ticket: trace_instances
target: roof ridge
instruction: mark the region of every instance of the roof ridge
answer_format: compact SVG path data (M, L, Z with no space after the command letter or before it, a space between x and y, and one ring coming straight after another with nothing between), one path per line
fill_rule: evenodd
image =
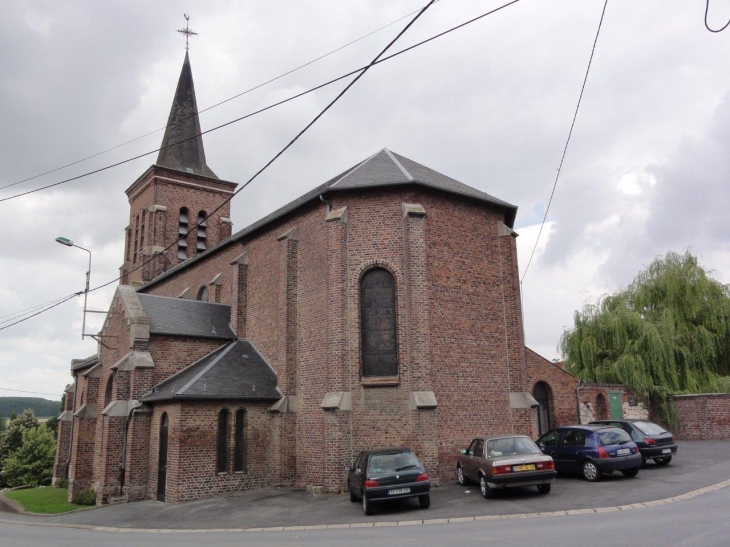
M331 185L327 186L327 188L331 188L335 186L344 179L350 175L371 160L377 155L383 151L387 149L383 148L366 159L362 161L346 173Z
M233 340L225 349L197 374L186 384L176 392L177 395L181 395L195 383L216 364L220 361L221 358L227 354L238 341L239 340Z
M396 165L403 173L409 181L415 181L415 179L405 168L401 163L394 155L391 151L384 147L383 150L388 156Z

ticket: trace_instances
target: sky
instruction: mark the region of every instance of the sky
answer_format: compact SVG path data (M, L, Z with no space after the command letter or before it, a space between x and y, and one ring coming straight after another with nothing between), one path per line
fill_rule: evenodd
M658 255L690 249L721 282L730 284L730 72L730 29L713 35L703 26L705 3L700 0L610 0L568 151L535 255L525 273L546 210L577 103L604 4L603 0L522 0L486 18L371 69L304 137L231 202L235 232L385 147L519 207L516 221L526 345L549 359L559 359L558 339L584 304L625 286ZM5 0L0 21L0 188L0 199L68 179L156 149L160 143L185 53L183 12L191 16L190 57L200 111L298 67L389 24L393 24L303 68L201 114L204 131L367 64L406 24L405 16L425 6L425 0L186 1ZM0 245L0 328L10 325L16 313L83 290L89 254L53 242L61 235L92 251L91 288L115 280L123 260L123 234L130 215L124 190L157 159L153 154L102 172L0 203L4 229ZM96 341L81 338L83 297L77 297L25 322L0 330L0 396L38 395L58 399L70 380L70 361L97 353ZM204 136L207 163L221 179L245 183L347 84L342 82ZM502 5L508 0L439 0L392 46L394 52ZM730 0L711 0L708 23L715 29L730 20ZM107 310L116 285L90 293L88 309ZM104 314L88 314L86 333L99 331ZM95 155L90 159L20 184L14 183Z

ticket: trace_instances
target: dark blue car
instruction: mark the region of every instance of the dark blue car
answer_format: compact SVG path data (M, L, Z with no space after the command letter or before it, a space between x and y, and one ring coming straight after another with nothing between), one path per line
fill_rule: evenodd
M620 428L601 425L575 425L555 428L542 435L536 442L542 452L553 457L557 472L582 474L585 479L592 482L600 480L604 474L619 470L626 477L636 477L642 464L642 457L637 447L627 432Z

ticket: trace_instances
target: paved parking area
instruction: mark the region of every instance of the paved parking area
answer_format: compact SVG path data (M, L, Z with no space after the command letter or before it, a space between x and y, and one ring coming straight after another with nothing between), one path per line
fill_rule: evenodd
M429 510L419 509L416 499L377 505L375 516L366 518L359 503L351 503L348 496L313 496L301 490L280 488L242 492L219 498L176 504L167 504L150 501L118 505L63 515L44 517L3 513L0 520L29 523L33 522L75 524L121 528L178 529L233 529L350 524L377 525L415 520L431 520L502 516L577 511L586 509L623 507L676 497L730 479L730 441L680 442L678 454L669 466L660 467L650 463L634 478L626 478L619 473L608 475L600 483L589 483L579 477L565 476L558 477L549 495L540 495L534 487L504 492L492 500L482 499L477 485L462 488L455 481L432 490L432 504Z

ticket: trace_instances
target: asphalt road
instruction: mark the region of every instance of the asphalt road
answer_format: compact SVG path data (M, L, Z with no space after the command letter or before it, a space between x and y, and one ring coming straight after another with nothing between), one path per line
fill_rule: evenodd
M167 504L150 501L117 505L50 517L0 513L0 521L32 524L36 523L72 525L77 524L118 528L181 529L235 529L265 527L304 526L361 523L395 523L399 521L526 514L621 506L670 498L730 479L730 441L680 442L679 453L669 466L661 467L649 464L634 478L627 478L619 473L607 476L601 483L589 483L578 477L558 477L549 495L541 495L533 488L504 492L494 500L483 500L476 485L465 488L453 482L432 490L432 508L423 511L414 500L377 506L374 517L365 517L360 504L351 503L348 496L312 496L301 490L285 489L271 489L242 492L225 497L178 504ZM725 545L730 546L730 537Z
M63 528L0 524L1 545L20 547L44 545L83 547L140 545L159 547L184 547L208 544L223 547L244 545L273 547L293 545L367 547L375 545L388 545L428 547L448 545L452 547L481 545L519 547L562 547L578 545L582 547L632 545L647 547L727 547L730 542L730 522L728 510L730 506L730 488L726 487L690 499L665 505L618 512L508 519L478 522L408 526L269 532L134 533L104 532Z

